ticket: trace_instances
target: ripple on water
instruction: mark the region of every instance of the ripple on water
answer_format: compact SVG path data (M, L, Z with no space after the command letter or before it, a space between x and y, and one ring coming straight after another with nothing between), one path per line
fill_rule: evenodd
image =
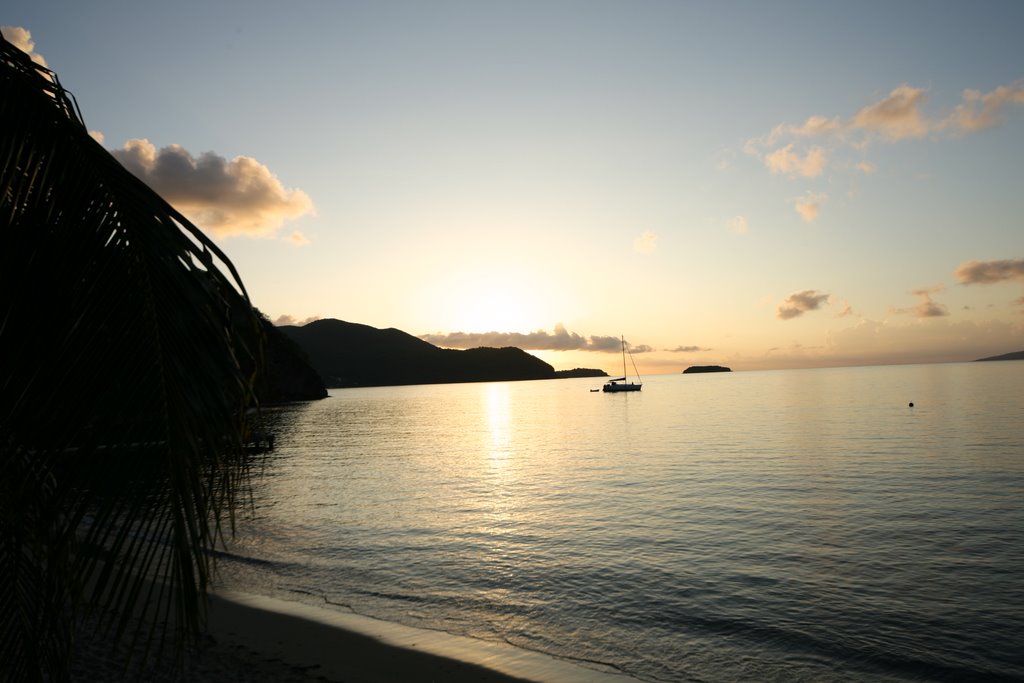
M1024 410L1019 394L1024 365L1011 363L746 373L701 377L649 377L640 396L590 394L587 380L337 390L324 402L291 406L271 414L279 438L255 487L256 519L247 520L223 566L225 582L266 594L332 604L381 618L512 643L520 647L606 665L650 681L1024 679Z

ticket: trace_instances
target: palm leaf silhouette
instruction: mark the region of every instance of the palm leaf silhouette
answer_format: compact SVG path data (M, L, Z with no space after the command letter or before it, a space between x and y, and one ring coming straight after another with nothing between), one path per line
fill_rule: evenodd
M90 137L75 104L54 75L0 37L0 461L0 678L7 680L57 680L67 675L77 625L85 615L96 619L115 636L136 634L133 623L170 624L132 636L139 652L167 638L178 643L201 627L205 593L212 571L210 552L234 523L233 512L245 472L246 411L254 406L253 387L262 364L261 327L233 265L203 233L129 172Z

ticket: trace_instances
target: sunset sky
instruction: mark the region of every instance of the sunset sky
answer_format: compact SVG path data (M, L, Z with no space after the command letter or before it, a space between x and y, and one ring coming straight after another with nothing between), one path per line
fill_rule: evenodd
M715 363L749 369L965 360L1024 348L1024 2L1008 2L274 2L61 2L10 0L0 15L5 36L49 65L76 98L88 127L123 163L212 236L235 263L255 305L275 321L333 318L403 330L442 346L519 345L561 369L582 366L616 371L619 334L629 340L642 373L677 372L689 365Z

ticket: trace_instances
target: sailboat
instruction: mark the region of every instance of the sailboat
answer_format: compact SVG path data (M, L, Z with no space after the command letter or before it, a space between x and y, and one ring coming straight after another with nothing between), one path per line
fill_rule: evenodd
M623 337L621 339L623 362L623 377L611 379L603 386L603 392L619 392L640 391L642 387L642 382L627 382L626 363L627 346ZM630 352L629 356L638 380L640 379L639 375Z

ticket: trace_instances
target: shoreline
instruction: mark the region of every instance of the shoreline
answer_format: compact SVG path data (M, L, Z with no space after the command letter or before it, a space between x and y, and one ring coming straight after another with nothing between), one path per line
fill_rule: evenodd
M452 683L629 683L637 680L623 673L595 668L504 643L409 626L357 614L238 591L216 590L209 593L207 627L196 646L187 651L179 669L174 666L172 654L158 654L139 669L133 665L125 669L127 651L122 647L115 653L97 639L82 639L71 670L70 681L121 680L128 671L130 678L157 683L335 683L377 683L433 681Z
M538 681L623 683L634 680L625 674L588 668L576 663L507 644L403 625L353 613L348 613L275 598L233 591L216 591L211 594L208 633L219 645L240 646L289 664L293 669L309 672L321 680L342 680L347 683L397 681L472 681L502 683Z

